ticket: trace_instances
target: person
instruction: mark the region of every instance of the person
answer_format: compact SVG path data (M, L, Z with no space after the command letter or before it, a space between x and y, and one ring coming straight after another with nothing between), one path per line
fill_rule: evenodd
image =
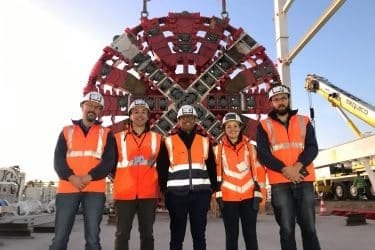
M246 250L257 250L258 246L256 228L257 216L260 200L266 195L265 182L265 169L256 161L256 152L254 147L246 136L241 132L242 121L239 115L230 111L224 117L222 122L224 135L219 144L215 149L217 164L217 179L221 190L216 193L216 198L221 209L224 223L226 239L226 250L238 250L239 222L239 218L241 221L243 237L245 242Z
M102 218L105 203L106 177L112 170L116 163L116 148L114 136L109 128L103 127L97 119L104 107L104 100L102 95L97 92L89 92L84 97L80 104L82 111L82 119L78 120L74 120L72 125L65 126L59 136L55 150L54 157L54 167L59 179L56 198L55 233L52 243L49 248L51 250L58 250L67 249L70 234L75 220L75 216L81 204L84 222L85 250L96 250L101 249L100 238L100 225Z
M190 105L184 105L177 111L177 126L165 140L161 147L159 156L157 160L157 165L159 176L159 183L162 194L164 192L165 205L168 210L170 218L170 250L179 250L183 249L183 243L185 235L187 220L189 214L191 232L194 250L202 250L206 249L206 240L205 235L207 220L207 215L212 192L216 190L217 186L216 175L216 164L211 142L208 135L197 124L198 118L197 113L194 107Z
M282 250L296 250L295 231L296 220L301 229L303 249L308 250L319 250L320 246L316 230L315 221L315 205L314 188L313 183L315 179L314 168L312 162L317 155L318 151L318 147L314 129L307 116L298 115L298 110L290 110L290 93L289 88L284 85L273 85L267 94L273 108L266 119L260 121L257 127L256 142L257 140L257 153L258 159L267 169L267 174L268 180L271 186L271 203L273 207L275 218L280 227L280 241Z
M156 168L156 158L159 152L161 140L161 135L155 132L150 131L149 116L150 118L150 109L148 104L142 99L135 99L129 107L129 115L130 123L128 128L120 132L115 134L118 152L118 161L114 178L113 189L113 197L115 201L115 211L117 218L115 240L115 250L128 250L131 231L135 214L137 214L140 234L140 250L153 250L154 246L153 227L155 220L156 207L159 194L158 176Z
M359 197L361 199L367 200L366 191L366 182L363 176L362 177L359 171L357 171L357 175L353 182L353 186L355 186L357 188Z

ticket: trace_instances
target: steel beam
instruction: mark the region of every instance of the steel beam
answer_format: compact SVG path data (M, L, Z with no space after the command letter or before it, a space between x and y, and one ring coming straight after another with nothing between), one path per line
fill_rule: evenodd
M305 35L291 52L288 57L286 61L286 63L290 64L294 58L303 48L315 35L325 24L336 12L345 2L347 0L334 0L331 4L318 20L312 27Z

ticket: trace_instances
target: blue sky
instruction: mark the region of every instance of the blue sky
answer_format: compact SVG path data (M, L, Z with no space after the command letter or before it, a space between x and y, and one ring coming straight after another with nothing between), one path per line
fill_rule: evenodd
M82 91L92 67L101 54L103 48L110 44L114 35L123 33L124 28L138 26L142 7L142 0L103 1L95 0L14 0L0 2L0 75L0 85L2 96L0 103L3 110L3 117L0 127L0 167L19 165L27 174L27 179L39 179L48 180L56 178L53 168L53 152L58 134L63 126L69 123L71 118L80 118L79 103ZM373 87L375 82L375 49L373 44L375 19L373 12L375 8L375 0L362 0L360 1L347 1L321 30L298 55L291 65L293 106L307 115L308 109L308 96L304 89L304 80L307 74L312 73L326 77L334 84L354 95L374 105ZM276 61L275 33L273 20L274 8L272 0L227 0L227 8L232 26L242 28L266 48L269 58ZM337 112L320 95L313 95L313 104L316 115L316 130L320 148L328 147L354 139L354 134ZM288 14L289 45L291 50L332 1L326 0L300 0L294 2ZM221 0L151 0L148 4L149 18L165 16L170 12L179 12L183 11L200 12L202 16L221 16ZM354 118L353 120L362 132L375 132L373 128Z

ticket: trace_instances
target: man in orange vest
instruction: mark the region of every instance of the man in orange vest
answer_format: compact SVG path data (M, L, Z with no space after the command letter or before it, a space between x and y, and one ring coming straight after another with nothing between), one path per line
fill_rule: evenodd
M118 152L118 161L114 181L114 188L113 197L115 201L116 214L117 218L115 246L115 250L128 250L130 235L135 214L138 214L138 220L140 236L140 250L153 250L154 246L153 227L155 219L156 208L159 195L158 175L156 168L156 159L158 155L161 142L161 135L150 130L149 118L150 112L149 105L142 99L135 99L129 107L130 124L128 128L120 132L115 134Z
M315 220L315 199L313 183L315 179L314 167L312 163L318 152L318 147L314 129L308 118L308 117L297 114L297 110L291 110L289 101L290 93L289 88L283 85L275 85L270 88L268 93L273 109L268 115L267 119L261 121L257 128L257 151L258 159L267 169L268 180L271 185L271 200L276 220L280 227L280 241L282 250L296 250L295 231L296 220L299 225L301 230L303 247L304 250L320 250L320 246L316 231Z
M104 107L104 100L102 95L97 92L90 92L83 97L80 105L82 110L82 119L78 120L73 120L73 125L66 126L60 134L58 140L55 150L54 159L54 167L59 178L56 199L55 235L50 246L49 250L62 250L67 249L69 238L75 219L76 214L81 204L83 214L85 233L85 249L96 250L101 249L100 240L100 225L102 218L105 203L106 177L114 167L116 163L116 150L115 140L113 135L108 128L103 127L97 119Z
M215 156L214 155L209 138L197 124L198 116L194 107L190 105L184 105L178 110L177 117L177 127L171 134L165 138L165 143L162 144L157 162L160 189L164 195L166 208L168 209L170 218L170 250L182 250L185 235L187 220L189 214L191 232L193 240L193 250L206 250L206 244L205 233L207 221L207 216L211 195L217 189Z

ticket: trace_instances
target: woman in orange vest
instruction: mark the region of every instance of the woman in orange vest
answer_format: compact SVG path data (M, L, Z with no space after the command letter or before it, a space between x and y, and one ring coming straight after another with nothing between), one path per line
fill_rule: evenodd
M265 170L257 161L254 147L250 142L248 138L242 134L241 126L242 122L238 114L230 112L225 115L222 122L224 131L224 135L219 145L215 147L217 163L217 180L219 184L220 191L216 193L216 198L221 209L225 229L226 239L226 250L238 250L239 222L241 219L242 230L243 236L247 250L257 250L258 248L256 229L257 215L260 201L265 199L266 192L265 187Z
M267 174L269 182L271 185L271 200L274 211L275 218L280 227L280 241L282 250L296 250L295 231L296 220L299 225L301 230L302 240L304 250L320 250L320 246L315 225L315 200L313 183L315 179L314 167L312 163L318 152L318 147L314 129L307 116L297 114L297 110L291 110L289 100L290 93L289 88L283 85L274 85L269 91L268 96L274 109L268 114L268 118L261 121L257 128L257 152L259 161L267 168Z
M161 141L161 135L157 133L150 131L149 121L150 109L148 104L142 99L135 99L129 107L130 126L127 129L115 134L118 152L118 161L114 178L113 195L115 202L117 221L116 229L115 250L129 250L129 242L132 225L135 214L138 214L138 219L140 235L140 249L145 250L154 250L153 226L155 219L156 208L159 195L158 175L156 168L156 159L158 155Z
M68 240L75 220L75 217L80 205L83 207L84 229L85 233L86 249L101 249L100 240L100 225L102 218L105 203L106 177L112 170L116 163L115 138L108 128L104 128L97 119L104 107L104 100L102 95L97 92L90 92L84 96L81 103L82 115L82 119L73 122L73 125L65 126L60 135L55 149L54 162L54 166L60 180L57 188L56 203L55 235L49 250L58 250L67 249Z

